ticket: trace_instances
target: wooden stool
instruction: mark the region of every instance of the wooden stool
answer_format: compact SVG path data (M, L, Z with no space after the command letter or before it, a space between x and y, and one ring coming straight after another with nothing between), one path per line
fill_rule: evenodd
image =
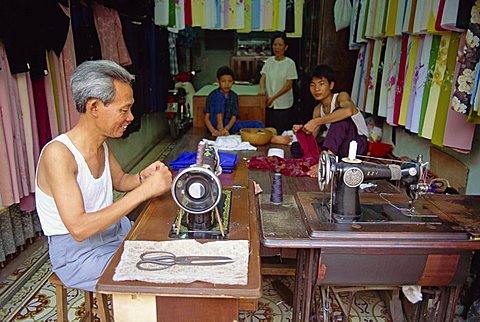
M58 277L54 272L49 278L49 282L55 285L56 291L57 313L57 321L68 322L67 295L67 288ZM107 295L103 294L97 293L98 314L101 322L106 322L110 321L108 309ZM89 291L84 291L85 297L85 314L81 320L82 321L94 322L93 315L93 293Z

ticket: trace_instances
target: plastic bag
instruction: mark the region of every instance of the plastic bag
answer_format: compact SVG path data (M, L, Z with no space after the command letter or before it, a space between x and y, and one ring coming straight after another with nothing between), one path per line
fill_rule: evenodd
M348 27L350 24L352 12L352 6L350 2L350 0L336 0L334 7L334 17L335 27L337 32L342 29Z

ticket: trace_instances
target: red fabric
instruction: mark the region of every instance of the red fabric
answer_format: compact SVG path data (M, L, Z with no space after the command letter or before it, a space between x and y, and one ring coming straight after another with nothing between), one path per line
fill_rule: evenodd
M41 148L52 139L48 111L47 101L45 91L44 77L37 79L32 81L35 111L36 115L37 125L39 144Z
M435 30L438 31L445 31L448 29L443 28L441 25L441 23L445 6L445 4L446 0L440 0L439 7L437 14L435 25Z
M304 158L313 158L314 160L318 160L319 158L320 152L318 146L318 145L314 136L310 134L306 134L306 133L302 131L298 131L296 134L297 139L302 149Z
M260 156L256 157L252 157L247 164L249 169L265 169L280 173L287 176L308 176L308 172L310 167L318 163L318 159L309 158L299 159L288 159L282 158L275 156Z
M185 22L185 26L192 26L192 8L191 4L192 0L185 0L184 3L184 8Z

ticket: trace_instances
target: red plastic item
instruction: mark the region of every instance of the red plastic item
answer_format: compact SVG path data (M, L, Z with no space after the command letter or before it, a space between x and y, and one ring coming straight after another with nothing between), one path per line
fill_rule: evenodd
M376 142L368 141L368 152L369 156L382 158L387 156L393 147L391 144L388 144L380 142Z

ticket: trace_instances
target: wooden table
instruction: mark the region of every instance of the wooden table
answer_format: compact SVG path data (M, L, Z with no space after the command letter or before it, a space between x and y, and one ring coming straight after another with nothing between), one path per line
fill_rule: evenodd
M233 85L232 90L238 94L239 104L239 120L258 120L265 124L265 117L266 99L264 95L258 95L259 89L259 85ZM203 128L204 126L204 110L208 94L219 86L214 85L206 85L194 94L193 99L193 126Z
M245 165L239 167L243 170L229 174L225 174L220 177L224 188L232 191L230 229L228 240L250 240L250 251L248 269L248 285L218 285L202 282L197 282L186 284L160 284L137 281L113 281L114 271L120 260L123 249L123 244L116 253L97 284L97 291L112 294L115 321L238 321L239 310L256 310L258 298L262 295L260 269L258 233L253 188L249 186ZM140 215L132 229L127 236L125 240L137 240L162 241L169 240L168 235L174 221L178 207L169 193L165 195L151 200ZM189 151L188 147L197 145L200 132L191 131L182 140L184 144L178 144L176 149L167 158L171 160L177 157L179 150ZM244 178L237 177L243 173Z
M271 205L266 207L271 211L263 211L261 203L257 199L257 208L260 225L261 243L268 248L288 248L297 249L297 265L294 300L294 321L308 321L312 319L319 319L320 314L313 305L315 287L359 285L380 287L406 285L437 286L443 287L438 312L430 317L433 321L448 321L452 319L462 284L468 275L472 252L480 248L480 241L471 239L480 232L480 196L447 196L441 195L429 196L419 202L429 207L441 220L450 224L452 228L446 228L442 231L429 225L404 225L400 228L376 231L370 227L353 227L347 223L325 228L325 234L319 238L312 238L306 227L306 218L312 215L301 201L299 196L316 192L319 200L321 197L316 179L303 177L299 178L282 176L284 199L292 201L276 208ZM249 177L259 183L266 194L271 193L272 172L261 170L249 170ZM361 194L361 203L386 203L376 194ZM393 191L389 196L397 201L408 201L406 193ZM256 153L265 153L269 147L266 146ZM289 155L287 147L285 156Z

